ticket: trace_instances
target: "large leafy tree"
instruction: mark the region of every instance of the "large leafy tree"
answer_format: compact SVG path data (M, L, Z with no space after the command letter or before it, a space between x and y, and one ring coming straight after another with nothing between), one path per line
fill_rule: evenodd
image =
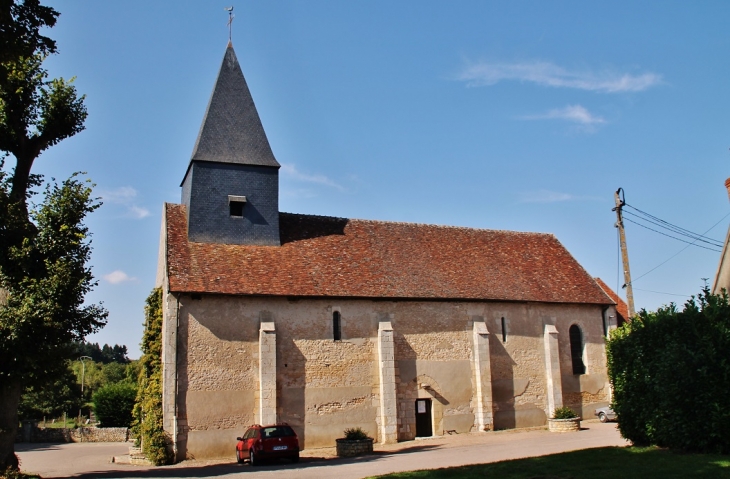
M82 221L100 205L91 195L91 186L75 175L62 183L47 185L38 204L33 201L43 181L40 176L31 173L33 163L44 150L83 130L87 113L83 101L71 81L49 78L42 64L47 55L56 53L55 42L39 33L41 27L53 27L59 14L51 8L40 5L38 0L0 0L0 152L15 159L14 169L7 171L3 161L0 165L0 470L18 467L13 445L18 425L18 405L22 391L29 386L41 387L62 371L73 352L72 341L80 341L106 323L106 311L99 305L84 305L84 296L96 285L87 263L91 252L88 229Z

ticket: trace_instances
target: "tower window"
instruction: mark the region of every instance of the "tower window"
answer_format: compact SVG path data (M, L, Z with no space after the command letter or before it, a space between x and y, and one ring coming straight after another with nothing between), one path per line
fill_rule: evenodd
M506 321L504 317L502 317L501 320L501 324L502 336L503 342L507 343L506 342L507 336L506 325Z
M585 374L586 368L583 359L583 342L581 329L576 325L572 325L569 329L569 333L571 356L572 362L573 374L579 375L580 374Z
M341 340L341 315L339 311L333 311L333 340L337 341Z
M229 213L231 217L243 217L243 212L244 206L247 201L245 196L228 195L229 205Z

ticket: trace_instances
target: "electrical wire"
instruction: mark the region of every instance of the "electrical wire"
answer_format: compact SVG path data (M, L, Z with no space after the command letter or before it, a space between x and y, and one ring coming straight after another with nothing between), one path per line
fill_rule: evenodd
M635 290L660 294L675 296L682 297L686 297L688 298L692 296L690 295L678 294L662 292L637 288L634 288Z
M698 234L659 218L653 215L628 204L624 203L624 205L632 209L645 217L644 220L679 234L695 238L701 238L705 240L722 245L722 241L707 237L702 234ZM640 216L628 211L626 213L639 217Z
M632 280L632 285L636 281L642 278L660 267L665 264L678 255L688 248L690 244L687 245L666 260L661 263L640 276ZM704 232L703 235L710 231L719 224L727 218L730 214L728 213L713 225Z
M632 220L628 218L624 218L624 220L630 222L639 226L657 233L679 241L695 246L705 249L717 252L721 252L721 250L708 247L696 244L696 240L692 242L679 238L649 227L647 226Z
M694 233L688 232L680 228L673 228L665 226L662 222L652 220L633 213L629 211L624 211L624 213L632 216L638 219L638 220L647 222L658 227L663 228L673 233L681 235L691 239L711 245L711 246L722 247L723 242L700 235ZM628 222L632 220L627 218Z

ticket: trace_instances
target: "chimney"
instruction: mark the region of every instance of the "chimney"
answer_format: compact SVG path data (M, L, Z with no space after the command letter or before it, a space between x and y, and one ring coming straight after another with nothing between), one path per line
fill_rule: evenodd
M725 186L728 192L729 200L730 198L730 178L729 178L725 180Z

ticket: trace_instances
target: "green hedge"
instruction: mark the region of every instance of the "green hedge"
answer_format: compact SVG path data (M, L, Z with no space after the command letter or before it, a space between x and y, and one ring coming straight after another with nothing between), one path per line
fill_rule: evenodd
M162 349L162 292L160 288L155 288L147 298L145 310L146 316L142 347L143 355L140 360L140 371L136 401L134 408L134 423L133 430L141 442L142 450L146 457L156 465L170 464L173 459L168 446L171 442L163 427L162 400L162 363L161 359Z
M641 311L637 317L612 333L607 345L609 374L614 388L613 408L618 415L621 434L638 445L652 444L684 451L730 453L730 307L727 294L715 296L706 289L701 294L687 302L681 312L672 304L653 312Z
M99 422L99 427L130 427L133 419L132 413L135 403L136 393L136 389L135 385L129 382L124 381L122 382L108 384L102 387L93 394L92 400L96 416Z

